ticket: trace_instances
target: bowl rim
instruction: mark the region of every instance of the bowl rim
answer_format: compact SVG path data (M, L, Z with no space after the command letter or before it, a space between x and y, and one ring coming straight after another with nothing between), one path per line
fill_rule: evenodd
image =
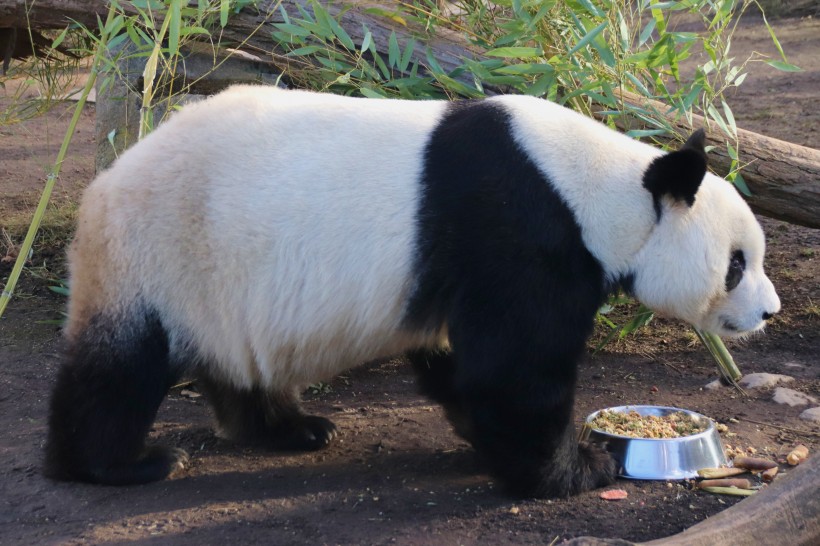
M588 415L584 422L584 427L588 427L591 431L604 436L632 441L659 442L676 442L687 441L691 439L697 439L712 434L715 429L715 423L713 419L700 413L688 409L671 406L665 406L641 404L632 404L602 408ZM591 425L591 421L599 414L604 411L613 411L621 413L631 410L642 410L640 409L667 410L671 413L680 412L705 420L707 425L705 429L697 433L688 435L671 438L651 438L637 437L615 434L598 429Z

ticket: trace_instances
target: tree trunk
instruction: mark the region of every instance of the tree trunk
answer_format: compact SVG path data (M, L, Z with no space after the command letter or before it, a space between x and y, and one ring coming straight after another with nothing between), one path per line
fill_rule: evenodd
M747 200L754 210L764 215L815 228L820 228L820 151L739 129L740 164L744 166L742 174L752 194ZM98 16L104 18L108 3L103 0L0 0L0 28L26 28L30 23L33 28L62 28L72 19L94 28ZM278 56L270 37L271 25L282 20L278 11L269 12L277 0L262 0L259 11L247 9L231 18L228 26L222 33L222 38L245 43L244 47L261 56L271 55L276 60ZM401 44L414 32L423 31L394 24L389 18L365 13L363 8L379 4L365 0L345 0L329 5L331 14L340 14L342 6L352 7L341 15L340 23L356 43L360 43L363 37L363 23L371 31L376 47L385 52L390 32L395 32ZM481 50L468 44L458 33L440 28L426 43L444 70L449 71L460 65L463 58L481 59ZM723 176L728 173L732 162L725 150L726 136L715 127L706 127L703 118L694 115L693 128L705 127L709 143L717 146L709 157L715 172ZM649 103L662 113L669 109L663 104L633 96L625 96L623 100L644 105ZM299 17L297 5L304 5L304 0L283 0L281 5L292 17ZM689 132L692 128L680 121L672 121L682 132ZM414 58L424 64L424 52L417 48ZM390 3L381 6L389 10Z

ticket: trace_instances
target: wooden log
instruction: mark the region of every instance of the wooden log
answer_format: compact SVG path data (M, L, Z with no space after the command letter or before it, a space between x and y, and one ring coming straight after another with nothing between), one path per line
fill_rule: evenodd
M744 197L753 209L763 215L814 228L820 228L820 151L738 128L737 134L740 151L739 160L743 168L741 173L753 195ZM726 176L731 168L732 160L729 156L726 147L727 142L734 144L732 139L713 124L709 127L702 116L694 114L691 125L685 120L677 119L670 115L665 116L680 133L687 134L701 127L706 128L707 144L716 146L709 156L710 165L716 173ZM624 92L622 99L629 104L663 113L668 111L668 106L660 102ZM622 118L615 123L624 129L636 128L627 120Z
M754 210L764 215L815 228L820 228L820 151L739 129L738 136L742 174L752 194L747 200ZM363 38L363 24L368 27L379 50L386 51L389 36L394 31L402 44L415 34L421 35L443 69L449 71L459 66L464 58L480 59L482 52L456 33L440 27L432 38L424 34L422 29L402 26L387 18L365 12L365 8L380 4L370 0L344 0L329 5L330 14L339 14L343 7L350 8L341 15L340 24L358 44ZM108 6L104 0L0 0L0 27L25 27L30 23L33 28L63 28L71 19L94 27L98 15L103 16ZM278 62L282 61L281 52L276 51L270 35L274 23L282 21L279 11L271 9L278 4L276 0L262 0L258 10L246 9L232 17L221 37L244 43L247 49ZM728 174L732 161L724 147L729 138L716 127L707 127L702 117L693 115L693 127L706 127L708 142L716 146L710 157L712 168L721 176ZM669 109L661 103L627 95L623 100L664 112ZM283 0L281 4L291 17L299 17L297 6L304 5L305 0ZM671 120L673 126L684 134L693 129L683 121ZM425 53L419 46L413 57L424 64ZM389 4L380 6L389 10Z
M437 61L445 71L450 71L461 65L464 58L478 58L481 53L480 49L470 45L457 33L445 28L438 28L435 36L428 36L422 28L410 24L403 26L388 18L365 12L369 8L381 8L386 11L396 10L395 4L391 7L389 0L381 5L377 0L343 0L326 4L330 15L337 16L342 12L340 24L356 43L361 43L364 36L363 25L367 26L378 49L386 52L390 33L395 32L400 42L404 42L414 35L424 35L424 45L429 46L434 53ZM109 4L105 0L0 0L0 28L9 27L48 29L62 29L72 21L76 21L91 28L96 28L98 15L104 19ZM237 43L243 42L250 51L259 54L276 54L269 31L274 30L273 25L284 21L277 7L280 0L260 0L257 9L247 8L232 16L227 27L222 30L222 38ZM306 0L281 0L281 7L287 12L289 17L300 18L298 6L307 6ZM423 48L418 47L412 59L421 61L425 60ZM122 8L129 14L129 5L125 2ZM189 0L192 7L198 3L194 0Z

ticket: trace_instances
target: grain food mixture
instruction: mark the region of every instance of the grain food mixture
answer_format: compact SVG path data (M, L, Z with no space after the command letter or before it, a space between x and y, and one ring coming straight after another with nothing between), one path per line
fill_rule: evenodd
M612 434L636 438L648 438L652 439L675 438L692 435L701 432L707 428L706 423L698 423L690 415L683 412L675 412L664 416L642 415L634 410L623 412L603 410L590 423L593 428Z

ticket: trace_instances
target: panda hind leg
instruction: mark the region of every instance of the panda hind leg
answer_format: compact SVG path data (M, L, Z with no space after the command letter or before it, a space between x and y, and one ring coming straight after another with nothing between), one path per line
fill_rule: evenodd
M257 387L250 389L238 388L224 381L218 380L207 374L200 374L197 379L197 384L202 388L213 407L217 422L219 436L238 444L255 445L274 450L293 451L312 451L326 447L337 434L336 426L329 420L319 416L307 415L302 411L297 393L271 391Z
M149 312L139 311L128 315L129 319L118 321L101 315L92 319L82 333L67 348L50 401L48 438L46 443L44 473L52 479L79 481L111 485L130 485L158 481L185 467L188 457L183 450L161 446L146 446L145 441L160 405L175 377L169 366L167 337L159 320Z

